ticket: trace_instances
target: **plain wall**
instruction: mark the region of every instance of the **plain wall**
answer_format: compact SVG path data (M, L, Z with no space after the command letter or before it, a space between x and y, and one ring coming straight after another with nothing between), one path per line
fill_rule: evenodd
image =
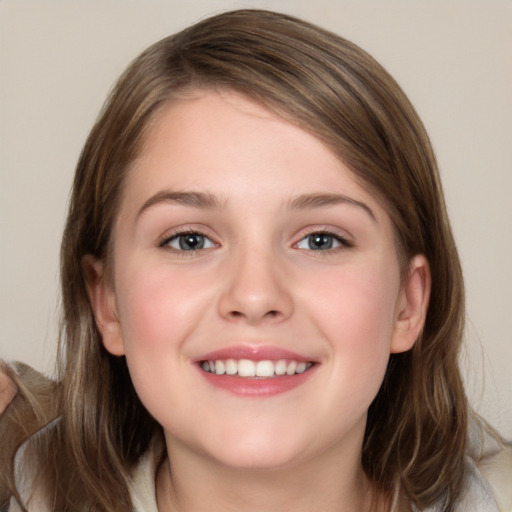
M469 393L474 405L508 437L512 438L512 145L512 1L337 1L315 0L233 1L135 1L113 2L0 0L0 315L0 357L24 361L43 371L52 372L57 335L58 269L59 244L73 170L83 142L112 83L130 60L149 44L208 14L237 7L263 7L294 14L320 24L352 40L374 55L398 80L417 108L428 129L440 163L449 210L462 259L467 284L468 322L463 362Z

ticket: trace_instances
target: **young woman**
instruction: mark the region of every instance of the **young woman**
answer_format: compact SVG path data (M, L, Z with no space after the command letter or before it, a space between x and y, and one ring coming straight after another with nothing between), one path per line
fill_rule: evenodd
M155 44L138 57L121 77L87 141L78 164L62 246L61 271L64 317L59 358L62 372L57 383L44 383L28 370L5 367L2 430L13 433L2 452L4 470L0 496L6 510L201 511L229 510L360 511L498 511L512 508L500 479L511 472L510 449L494 437L484 445L484 430L470 414L457 364L463 326L464 298L461 269L446 213L434 156L421 121L397 84L371 57L350 42L307 23L276 13L246 10L227 13L206 20Z

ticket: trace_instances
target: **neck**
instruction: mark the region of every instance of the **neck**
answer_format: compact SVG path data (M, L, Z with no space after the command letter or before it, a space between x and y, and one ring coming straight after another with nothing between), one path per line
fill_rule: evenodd
M195 454L187 453L185 448L174 443L167 452L172 455L164 461L158 471L156 484L158 508L159 512L260 512L264 510L292 510L296 512L310 512L318 509L324 512L363 512L369 510L371 495L370 486L360 463L360 450L354 450L350 457L340 460L338 451L334 448L315 460L309 460L283 468L264 470L253 470L228 467L213 460Z

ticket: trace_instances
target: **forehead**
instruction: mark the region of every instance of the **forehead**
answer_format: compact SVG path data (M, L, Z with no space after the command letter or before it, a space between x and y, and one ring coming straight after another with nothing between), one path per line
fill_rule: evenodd
M165 105L156 115L146 135L142 150L131 168L125 187L125 199L138 202L164 189L207 191L229 200L230 196L242 196L248 199L256 195L267 198L280 196L281 200L304 193L343 193L377 202L375 196L359 183L354 173L318 138L243 95L232 91L192 90L182 94Z

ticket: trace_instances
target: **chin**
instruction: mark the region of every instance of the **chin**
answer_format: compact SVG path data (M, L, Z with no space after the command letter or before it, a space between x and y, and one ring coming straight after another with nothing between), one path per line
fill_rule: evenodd
M249 449L245 448L240 450L235 447L230 448L230 453L219 454L215 459L218 463L226 467L234 469L238 471L274 471L288 468L300 463L301 458L298 453L294 454L279 452L272 446L267 446L264 450L258 449Z
M211 458L224 466L239 470L258 471L284 469L299 464L312 455L305 452L304 446L311 446L313 440L305 440L298 436L290 436L291 430L281 431L277 428L269 432L249 430L242 436L232 435L203 446L204 453ZM215 440L210 438L210 442Z

